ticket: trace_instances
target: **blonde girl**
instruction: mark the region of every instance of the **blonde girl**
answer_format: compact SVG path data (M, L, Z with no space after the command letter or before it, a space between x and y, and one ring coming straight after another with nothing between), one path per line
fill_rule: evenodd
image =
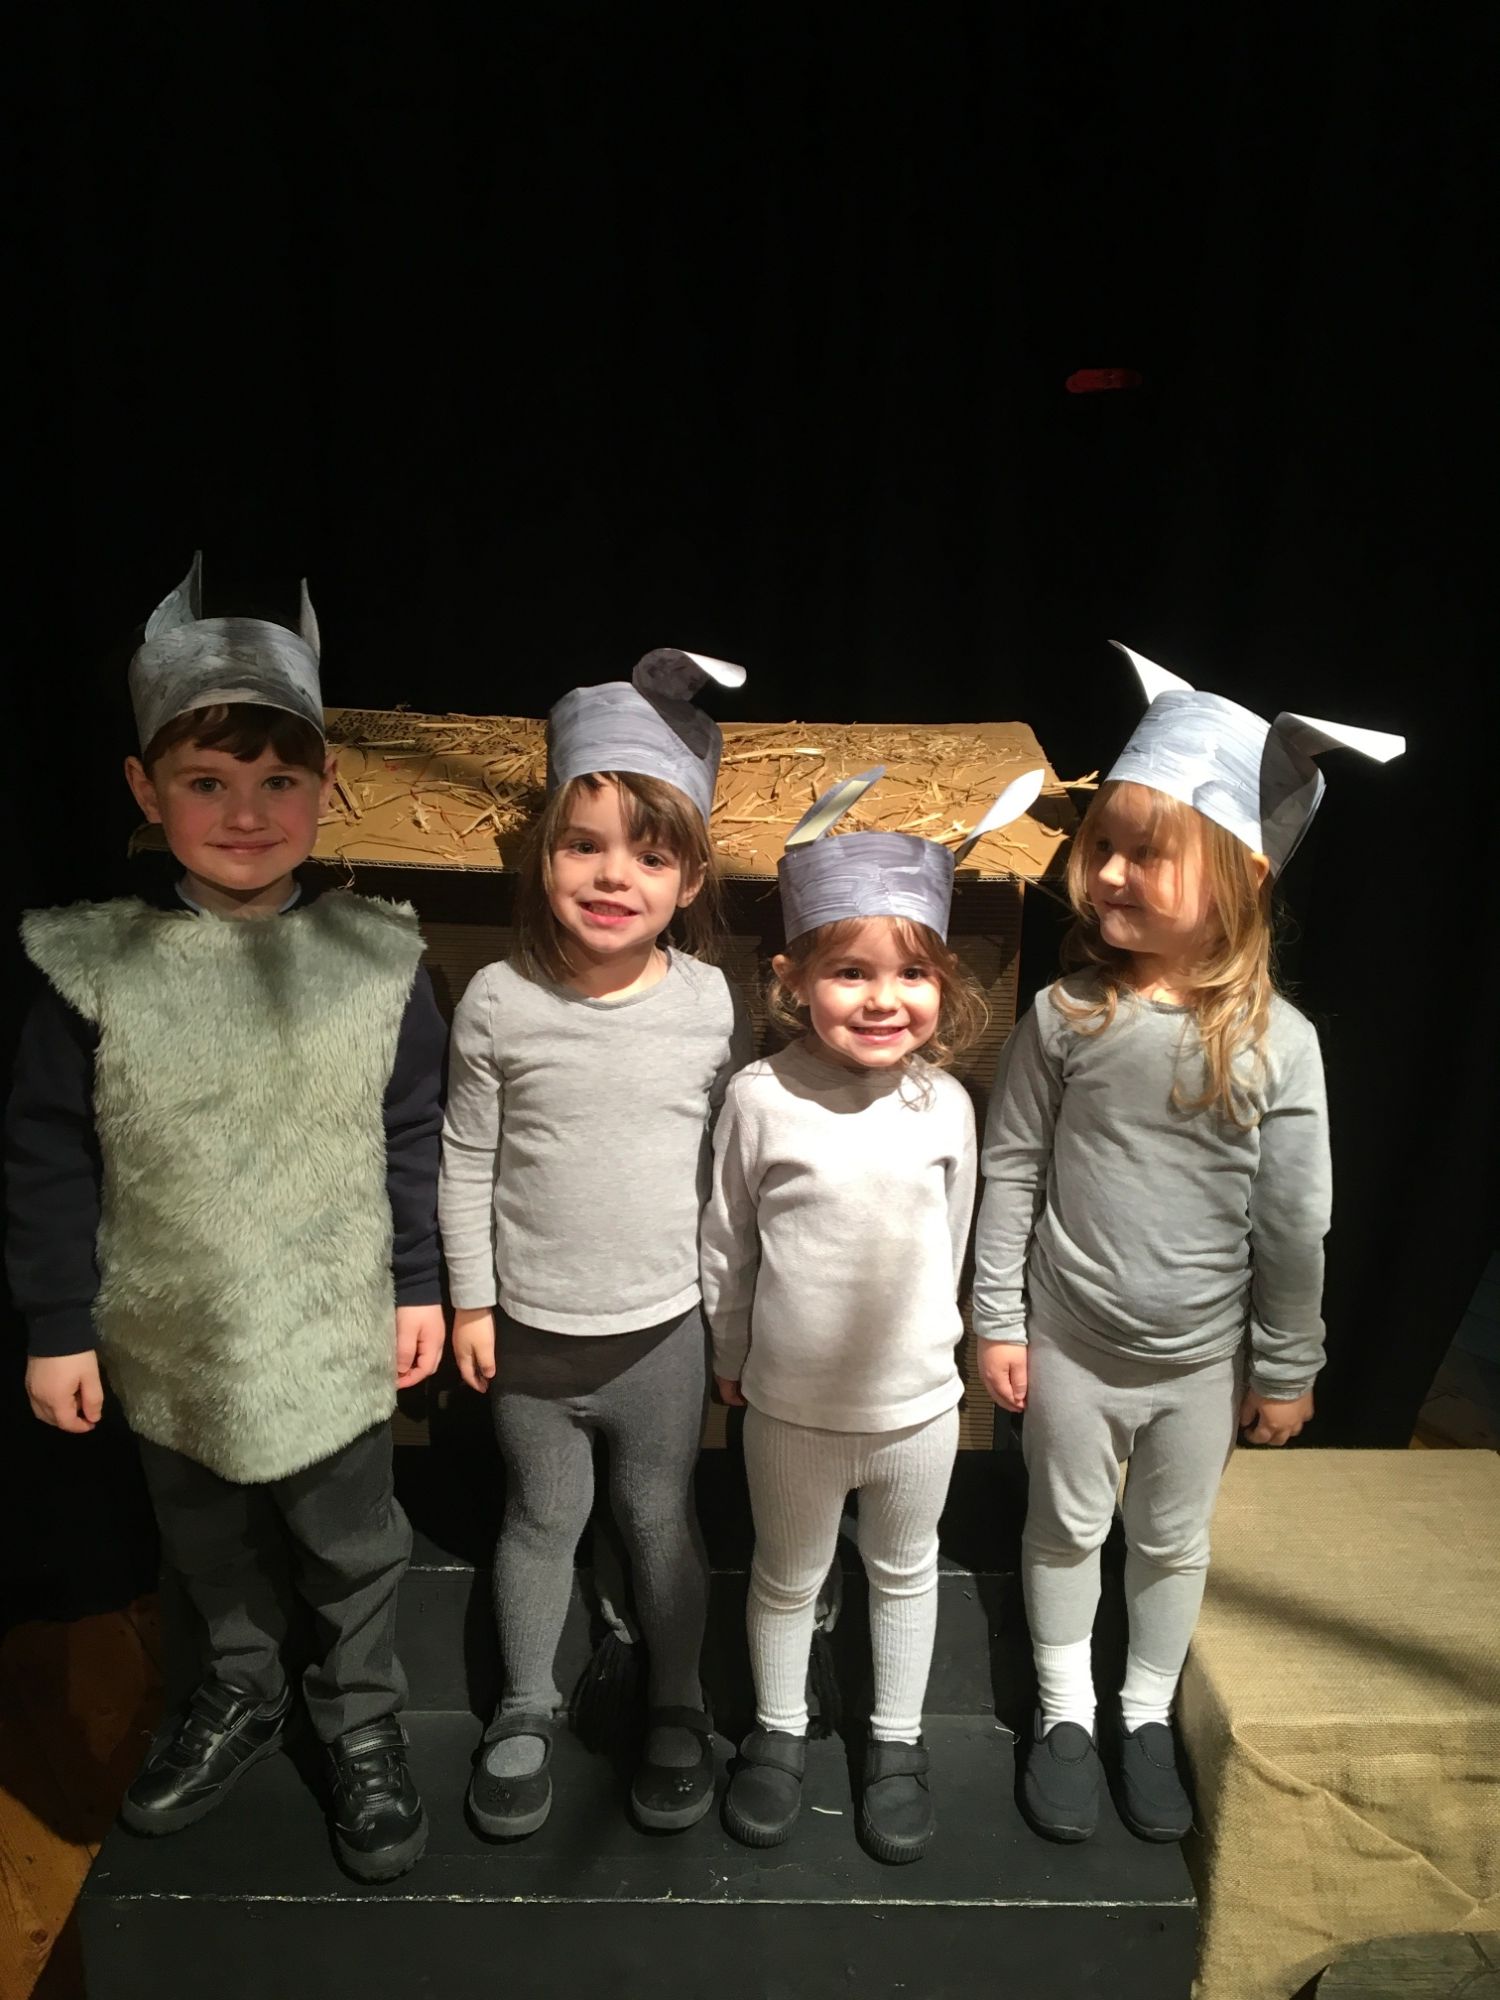
M1371 735L1284 715L1273 725L1132 655L1152 704L1086 815L1069 858L1070 972L1040 996L1005 1048L986 1127L974 1297L984 1379L1001 1407L1026 1413L1022 1440L1031 1481L1022 1570L1040 1698L1022 1784L1025 1807L1036 1829L1060 1841L1085 1839L1096 1826L1101 1788L1089 1647L1099 1598L1099 1551L1112 1521L1123 1462L1129 1652L1119 1709L1119 1790L1126 1823L1144 1839L1179 1839L1192 1820L1168 1718L1205 1585L1211 1509L1238 1426L1252 1443L1283 1446L1309 1422L1324 1347L1320 1303L1331 1180L1323 1071L1315 1029L1273 986L1270 888L1322 795L1313 750Z

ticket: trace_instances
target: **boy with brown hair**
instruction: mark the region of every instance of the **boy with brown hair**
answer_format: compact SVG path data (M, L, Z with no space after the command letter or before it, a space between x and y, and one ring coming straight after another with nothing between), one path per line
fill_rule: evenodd
M126 778L147 819L160 825L181 873L170 895L30 912L23 924L24 949L46 978L23 1030L6 1127L10 1286L28 1325L27 1393L40 1420L82 1434L99 1422L107 1379L136 1438L165 1553L206 1628L205 1675L182 1710L165 1723L121 1807L125 1823L143 1834L170 1834L209 1813L250 1765L276 1750L293 1701L281 1657L289 1613L277 1578L289 1554L315 1638L302 1683L306 1711L327 1752L335 1841L346 1868L363 1880L391 1880L419 1858L428 1833L398 1717L407 1689L394 1647L395 1591L410 1554L410 1529L393 1493L390 1428L395 1391L430 1375L444 1345L435 1213L444 1039L412 910L340 892L304 896L294 872L310 855L335 772L323 733L316 622L304 587L300 633L256 619L200 617L199 560L153 615L129 675L142 755L126 759Z

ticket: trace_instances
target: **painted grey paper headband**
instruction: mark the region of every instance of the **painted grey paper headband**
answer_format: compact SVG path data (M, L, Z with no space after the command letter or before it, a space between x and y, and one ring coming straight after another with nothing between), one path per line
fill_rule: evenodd
M324 722L319 676L320 641L316 617L303 579L299 633L263 620L230 617L209 619L201 618L201 552L197 552L183 582L160 603L146 624L144 639L129 665L129 687L141 749L145 750L165 724L190 711L223 703L241 703L283 709L310 723L323 736Z
M787 943L826 924L849 918L895 916L925 925L946 940L956 867L984 835L1023 816L1041 791L1045 773L1038 767L1013 781L956 849L910 833L873 831L848 833L832 839L821 838L884 775L884 765L839 782L820 797L790 833L777 871Z
M637 663L630 682L612 682L572 690L551 709L547 729L547 790L551 792L575 777L616 770L671 783L696 805L706 824L711 815L722 746L720 727L692 698L710 681L724 687L742 686L747 675L741 666L669 647L649 652Z
M1322 799L1325 781L1314 760L1321 751L1345 746L1383 764L1404 752L1404 737L1282 711L1272 724L1228 699L1203 692L1119 642L1111 641L1134 665L1149 706L1106 779L1139 783L1196 808L1255 852L1267 855L1273 875L1279 874L1299 844Z

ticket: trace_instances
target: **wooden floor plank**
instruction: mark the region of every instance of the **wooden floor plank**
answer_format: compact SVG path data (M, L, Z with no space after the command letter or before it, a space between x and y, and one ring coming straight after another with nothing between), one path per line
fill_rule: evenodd
M160 1600L157 1594L153 1593L136 1600L126 1608L126 1615L137 1632L144 1650L158 1672L162 1671L164 1654L161 1626Z
M46 1964L32 1991L31 2000L86 2000L80 1932L75 1908L49 1953Z
M15 1628L6 1636L0 1659L41 1754L54 1773L66 1815L60 1829L67 1839L89 1846L97 1845L115 1816L123 1789L138 1767L161 1712L161 1677L130 1620L123 1613L109 1613L65 1623L34 1623Z
M0 1730L0 2000L27 2000L67 1924L93 1851L69 1832L74 1817L30 1727L18 1691L0 1665L0 1698L6 1719ZM65 1987L53 1982L54 2000L62 2000Z

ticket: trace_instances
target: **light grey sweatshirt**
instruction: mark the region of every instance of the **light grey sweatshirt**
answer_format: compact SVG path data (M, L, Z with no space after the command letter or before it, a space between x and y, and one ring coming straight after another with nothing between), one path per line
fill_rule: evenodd
M1014 1032L1001 1057L986 1124L973 1301L976 1332L986 1338L1024 1343L1029 1321L1058 1324L1086 1343L1179 1367L1233 1353L1248 1336L1250 1381L1267 1396L1293 1398L1310 1387L1323 1362L1323 1240L1330 1222L1331 1181L1324 1075L1315 1029L1291 1004L1275 999L1261 1062L1240 1058L1259 1124L1240 1131L1209 1110L1186 1114L1171 1105L1174 1078L1192 1095L1202 1087L1202 1057L1193 1016L1187 1009L1123 995L1115 1021L1099 1035L1081 1034L1047 989ZM1083 975L1063 983L1073 996L1088 991Z
M602 1336L652 1326L686 1311L699 1301L697 1223L710 1178L710 1124L731 1075L753 1052L745 1004L717 968L673 952L661 981L618 1002L597 1000L527 978L506 960L478 972L454 1014L438 1211L454 1304L463 1307L502 1306L514 1319L546 1331Z
M715 1137L713 1191L702 1221L702 1285L717 1374L737 1381L755 1409L787 1422L836 1431L881 1432L917 1424L956 1406L963 1392L954 1353L964 1331L955 1298L971 1222L977 1151L972 1107L963 1086L947 1073L920 1063L912 1073L852 1072L812 1054L799 1042L744 1069L731 1083Z

